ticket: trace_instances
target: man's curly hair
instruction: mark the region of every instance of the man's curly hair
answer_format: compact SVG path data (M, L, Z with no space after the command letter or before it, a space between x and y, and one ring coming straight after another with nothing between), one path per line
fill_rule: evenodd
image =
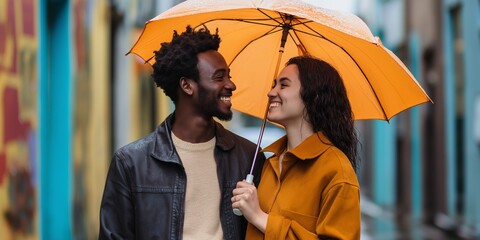
M155 55L155 62L153 65L153 72L152 76L154 81L158 87L162 88L165 94L170 97L175 104L179 96L177 90L179 86L179 81L181 77L189 78L198 81L199 77L199 72L197 68L198 59L197 58L197 54L211 50L218 50L220 42L220 38L217 29L215 34L211 34L209 30L205 27L195 31L191 26L187 26L185 31L179 35L175 30L171 42L162 43L160 48L158 51L154 51Z

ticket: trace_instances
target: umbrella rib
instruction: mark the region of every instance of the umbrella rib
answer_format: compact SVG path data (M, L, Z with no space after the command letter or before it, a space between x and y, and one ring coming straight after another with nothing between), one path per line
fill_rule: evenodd
M248 23L252 24L268 26L272 27L276 27L277 25L265 23L258 22L261 21L268 21L268 19L243 19L225 18L218 18L216 19L211 19L202 23L198 24L194 29L198 28L198 27L211 22L218 21L234 21Z
M264 12L260 9L256 9L259 11L267 17L272 20L277 22L279 25L283 25L286 24L286 19L283 17L289 15L291 14L279 14L279 15L282 20L282 22L277 21L277 20ZM301 24L304 25L308 23L314 22L315 21L303 18L299 18L295 16L295 18L293 18L299 22L294 24L289 23L288 25L293 28L294 27ZM300 20L300 19L307 20L303 22L301 21ZM278 11L277 13L279 13Z
M262 37L266 36L266 35L280 31L280 30L276 31L272 31L280 25L278 25L256 22L254 21L267 21L270 19L280 24L282 24L277 20L267 15L261 11L259 11L266 15L269 19L250 19L246 20L244 19L224 18L212 19L201 23L194 27L194 29L196 29L201 26L210 22L217 21L235 21L248 23L252 24L268 26L273 28L266 33L259 37L250 41L244 48L243 46L242 50L233 58L232 63L236 58L248 45ZM154 54L153 56L146 60L145 63L150 62L155 56Z
M276 25L275 27L267 32L256 38L250 41L239 51L238 52L233 58L229 65L234 62L237 57L251 44L257 40L266 36L283 30L279 29L275 30L277 27Z
M301 46L302 48L302 52L306 55L310 55L305 47L305 46L300 38L297 33L295 29L293 29L293 34L294 36L295 34L296 40L293 36L290 36L292 37L291 38L297 46ZM297 39L299 43L299 44L297 43L296 39ZM288 34L291 35L292 35L291 33Z
M303 31L296 29L292 30L296 31L309 35L316 37L322 38L329 42L338 47L350 57L357 67L362 74L365 78L366 79L368 79L362 68L361 69L359 65L357 62L351 55L348 51L347 51L341 46L332 41L321 34L307 25L305 23L304 26L309 29L313 32L317 34L317 35ZM378 103L382 110L384 116L387 122L389 122L389 120L386 114L385 110L380 101L377 94L374 90L373 86L371 85L370 81L367 81Z
M256 9L268 18L276 22L280 25L283 23L285 23L285 22L282 15L280 13L280 17L281 17L283 22L278 21L276 18L274 18L263 11L260 9L258 8Z
M294 27L298 25L303 25L314 22L315 21L309 20L303 22L299 21L297 22L299 23L291 24L292 27ZM299 20L299 18L295 18L295 20Z

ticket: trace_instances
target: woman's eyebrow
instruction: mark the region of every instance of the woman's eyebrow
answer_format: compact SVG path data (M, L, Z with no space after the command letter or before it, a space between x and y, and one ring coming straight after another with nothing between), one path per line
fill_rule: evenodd
M282 82L287 81L291 82L291 80L287 77L283 77L279 79L279 82Z

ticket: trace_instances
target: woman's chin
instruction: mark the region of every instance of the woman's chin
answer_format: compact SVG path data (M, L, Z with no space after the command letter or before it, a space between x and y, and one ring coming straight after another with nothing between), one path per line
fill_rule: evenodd
M281 124L281 122L278 118L267 116L267 120L274 123L282 125Z

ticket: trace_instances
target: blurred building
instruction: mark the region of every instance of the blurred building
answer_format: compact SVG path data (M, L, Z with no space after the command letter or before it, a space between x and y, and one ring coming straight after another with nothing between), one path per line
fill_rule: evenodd
M380 36L384 44L393 51L403 60L432 99L435 104L423 104L399 114L388 124L381 122L360 123L364 130L363 135L364 162L362 166L361 178L364 196L371 200L382 209L393 212L400 222L413 226L424 223L436 227L454 235L468 239L480 237L480 221L479 188L475 183L480 181L480 144L479 137L480 117L479 113L480 103L480 69L478 64L480 49L480 1L460 0L425 0L421 1L407 0L372 0L362 2L359 13L376 34Z
M155 89L150 78L151 68L133 55L125 56L141 32L144 22L182 0L0 0L0 149L0 239L97 239L99 217L98 213L107 169L113 151L151 131L172 109L170 101L159 89ZM378 121L358 121L357 125L362 139L362 161L359 176L362 187L362 199L376 206L376 211L365 210L367 215L374 218L386 213L409 226L425 224L466 239L480 238L480 190L477 184L480 180L480 58L480 0L363 0L347 2L385 44L402 59L435 103L423 104L401 113L388 122ZM254 141L256 121L242 116L228 127L240 134L244 133ZM281 131L272 127L271 134L282 135Z

